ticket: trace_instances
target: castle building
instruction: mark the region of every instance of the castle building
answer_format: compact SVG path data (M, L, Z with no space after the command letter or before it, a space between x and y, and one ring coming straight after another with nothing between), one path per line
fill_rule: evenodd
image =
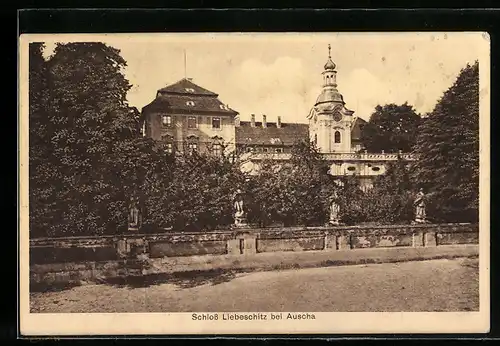
M235 126L237 154L252 153L290 153L292 146L298 142L308 139L308 125L297 123L283 123L279 115L276 122L267 122L267 116L262 114L262 121L256 121L255 114L251 114L251 121L236 121Z
M217 94L193 83L191 79L184 79L158 90L155 99L142 109L142 118L144 135L160 142L168 153L180 152L185 153L191 152L210 153L219 156L224 152L233 152L235 148L235 117L239 114L220 100Z
M355 122L354 111L347 108L342 96L337 89L335 63L331 59L330 52L327 61L324 66L322 90L313 107L310 111L307 117L309 121L309 129L310 137L321 153L343 152L348 153L352 152L351 143L351 130Z
M355 175L359 178L362 188L370 188L375 177L385 173L389 162L401 159L408 161L413 160L412 154L403 153L396 154L390 153L367 153L363 147L361 137L362 129L366 121L354 115L354 112L347 107L343 97L337 87L337 76L336 65L331 59L330 44L328 58L322 73L322 89L307 117L308 123L308 140L314 143L329 166L329 174L336 177L340 177L348 175ZM270 158L277 162L287 162L290 158L290 154L286 152L275 152L270 155L258 152L251 152L242 155L242 170L249 173L257 173L262 161Z
M285 123L279 115L276 122L267 122L267 115L262 115L261 121L256 121L255 114L251 115L251 121L240 121L238 112L219 100L219 95L196 84L189 77L158 90L155 99L142 109L143 131L145 136L155 139L170 153L178 152L187 153L195 151L219 156L223 153L236 153L239 158L242 171L252 174L258 173L261 161L271 159L279 163L286 163L290 158L291 147L299 141L309 141L314 143L329 166L329 174L338 177L348 175L356 175L360 179L362 187L370 187L374 178L385 173L388 163L400 159L409 161L413 160L412 154L366 153L362 145L361 134L366 121L356 115L347 106L342 95L338 90L336 65L331 57L329 44L329 52L327 61L322 72L322 89L306 118L309 123Z

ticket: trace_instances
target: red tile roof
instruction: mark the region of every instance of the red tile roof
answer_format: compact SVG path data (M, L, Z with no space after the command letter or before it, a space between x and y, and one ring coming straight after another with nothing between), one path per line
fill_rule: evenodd
M263 128L261 122L255 122L255 127L251 127L251 122L241 121L239 127L236 127L236 145L265 145L290 146L301 140L304 140L308 138L309 130L307 124L289 123L282 123L281 128L277 128L276 123L267 123L267 127Z

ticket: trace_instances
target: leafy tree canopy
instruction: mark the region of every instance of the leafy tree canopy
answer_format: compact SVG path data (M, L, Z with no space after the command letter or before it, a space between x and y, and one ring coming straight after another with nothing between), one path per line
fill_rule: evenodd
M472 65L468 65L462 69L454 84L446 91L434 109L425 120L420 127L416 143L416 152L419 158L413 168L414 178L429 194L433 207L432 217L436 220L443 221L477 221L478 217L479 175L479 65L477 61Z
M117 179L118 171L134 152L132 142L138 140L137 111L127 105L126 95L131 86L121 72L126 65L118 50L101 43L70 43L57 45L53 55L48 61L43 60L41 46L36 44L30 47L30 74L40 77L29 81L32 94L33 106L30 110L30 127L35 142L30 142L30 152L41 149L45 156L42 161L36 159L36 154L29 162L40 185L30 190L30 200L34 202L31 227L32 231L48 234L68 235L76 233L100 234L112 231L121 226L125 226L127 221L127 197L131 183ZM48 183L53 186L50 190L41 186Z
M417 129L420 122L420 117L415 111L411 105L405 103L401 105L391 104L380 106L376 106L375 111L371 116L368 123L363 126L361 136L364 146L368 152L379 152L384 151L390 153L398 152L400 150L404 152L410 152L415 143Z

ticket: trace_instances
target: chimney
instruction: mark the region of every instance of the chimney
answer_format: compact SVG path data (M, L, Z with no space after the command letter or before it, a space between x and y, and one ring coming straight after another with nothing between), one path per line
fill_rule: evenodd
M240 125L240 118L239 116L235 116L234 121L235 127L239 127Z
M263 128L267 128L267 121L266 116L264 113L262 116L262 126Z
M251 114L251 127L255 127L255 114Z
M278 116L277 118L277 122L276 125L277 123L277 128L281 128L281 116Z

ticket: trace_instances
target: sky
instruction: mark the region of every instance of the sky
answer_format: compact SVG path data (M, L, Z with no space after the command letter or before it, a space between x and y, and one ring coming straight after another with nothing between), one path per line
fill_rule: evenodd
M219 94L219 99L240 113L241 120L248 120L253 112L258 120L266 113L268 121L275 121L277 116L281 116L283 122L307 122L307 116L321 90L323 67L328 57L328 44L331 44L331 56L337 67L337 88L344 98L347 108L353 110L356 116L368 120L376 105L410 103L420 115L431 111L443 93L452 85L462 68L480 58L485 38L479 33L431 33L355 33L217 34L110 34L104 35L60 37L51 36L47 43L46 56L50 55L54 42L81 41L101 41L120 50L127 64L124 74L133 86L127 96L130 105L140 109L153 100L157 90L185 77L192 78L194 83Z

